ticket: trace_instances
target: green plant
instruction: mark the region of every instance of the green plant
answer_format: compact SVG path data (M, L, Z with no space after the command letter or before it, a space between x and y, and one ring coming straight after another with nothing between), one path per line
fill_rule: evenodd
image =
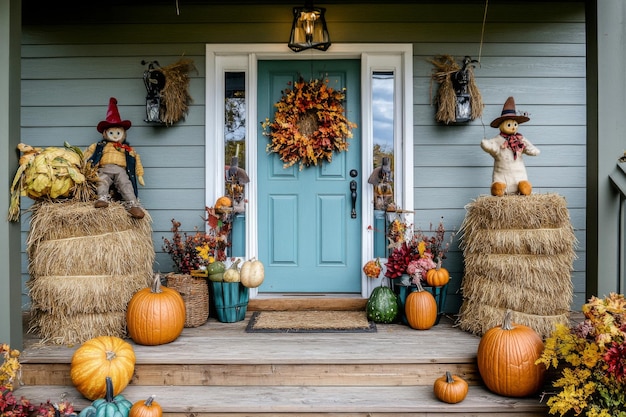
M558 390L553 393L547 393L549 397L547 404L550 408L550 413L563 415L572 412L576 415L582 415L590 417L626 417L626 301L623 294L612 293L603 299L592 296L582 308L585 320L573 326L558 324L550 337L546 340L543 353L537 362L556 369L559 375L552 382L552 386Z

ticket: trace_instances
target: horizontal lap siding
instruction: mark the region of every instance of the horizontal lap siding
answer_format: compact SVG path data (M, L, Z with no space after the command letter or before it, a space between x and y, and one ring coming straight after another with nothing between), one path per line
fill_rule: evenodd
M573 276L577 295L572 308L577 308L584 302L585 282L585 163L586 143L584 3L580 2L510 2L490 1L482 48L480 44L484 2L461 2L457 4L325 4L331 38L335 43L368 42L413 43L414 188L415 192L416 226L426 230L443 216L447 228L458 229L464 217L467 204L490 189L492 158L480 149L480 140L498 133L488 123L500 114L506 96L514 95L518 110L529 111L531 120L519 128L542 152L541 156L525 158L535 192L556 192L566 197L579 245ZM22 42L22 142L35 146L60 146L65 141L83 148L100 139L95 127L104 118L109 96L117 97L121 116L134 122L127 138L143 158L146 186L139 189L140 199L153 218L153 239L157 255L156 270L171 271L171 260L161 249L163 236L170 237L171 218L177 218L188 232L203 225L205 132L205 43L285 42L291 25L291 5L181 5L177 16L174 5L127 6L90 4L85 10L61 3L24 11ZM431 95L437 86L431 84L432 57L439 54L477 58L481 51L481 64L474 74L486 105L483 118L464 125L445 126L435 123ZM142 60L156 60L164 66L184 57L193 59L198 72L191 74L190 91L193 101L186 119L169 128L145 124L145 92ZM449 289L447 311L456 312L461 301L458 291L463 272L463 261L455 240L446 263L454 279ZM23 254L23 282L27 280L27 257ZM28 231L28 214L22 224L24 242ZM24 289L24 305L29 301ZM114 21L102 17L115 15ZM209 138L207 147L216 139Z

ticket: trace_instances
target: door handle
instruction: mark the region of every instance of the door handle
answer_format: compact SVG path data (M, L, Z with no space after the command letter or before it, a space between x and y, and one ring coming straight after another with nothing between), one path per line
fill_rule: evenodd
M351 217L353 219L357 218L356 210L357 190L357 184L356 180L352 179L349 186L350 187L352 204ZM355 178L358 176L358 171L355 169L351 169L349 173L350 177Z
M355 219L356 218L357 218L356 208L357 192L357 183L355 180L351 180L350 184L351 198L352 203L351 218Z

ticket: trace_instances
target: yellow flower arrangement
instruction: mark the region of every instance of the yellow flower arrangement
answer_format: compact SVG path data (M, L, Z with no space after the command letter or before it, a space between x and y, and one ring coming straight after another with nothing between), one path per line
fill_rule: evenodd
M19 377L21 365L19 361L20 351L15 349L11 349L8 344L0 344L0 354L3 360L3 361L0 367L0 387L4 387L5 389L12 390Z
M269 153L273 152L279 155L286 168L298 163L301 171L304 166L316 165L325 158L329 163L332 159L333 152L342 152L348 149L347 139L352 137L351 129L358 127L346 118L342 103L345 98L345 89L338 91L328 86L327 81L313 80L308 83L301 79L293 85L293 89L284 89L282 98L274 105L277 109L274 116L274 122L267 119L262 124L265 136L269 136L271 140L266 149Z
M537 363L543 363L547 368L554 367L559 375L553 382L553 387L559 389L547 401L551 414L570 415L569 413L591 417L626 417L626 302L624 295L612 293L604 299L593 297L581 308L586 320L571 328L563 324L557 325L554 332L545 342L544 352Z

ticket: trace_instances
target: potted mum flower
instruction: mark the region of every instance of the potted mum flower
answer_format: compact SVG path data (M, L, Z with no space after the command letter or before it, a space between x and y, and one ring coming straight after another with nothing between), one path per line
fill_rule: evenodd
M547 393L549 397L547 401L551 414L568 415L579 415L591 417L626 417L626 301L623 294L611 293L608 297L601 299L594 296L581 308L586 320L572 327L562 324L558 324L551 336L545 342L544 352L537 363L542 363L548 368L555 367L557 376L552 382L555 392Z
M391 249L386 265L385 277L391 279L394 290L398 295L401 319L403 323L407 324L406 318L404 314L404 304L409 293L417 290L418 283L426 290L432 293L438 303L438 317L445 303L446 285L437 287L428 285L425 280L428 272L440 267L456 233L452 233L449 242L445 241L446 230L442 219L437 227L433 232L432 225L428 232L424 232L419 229L411 233L411 227L397 219L390 223L388 238L390 242L389 248Z

